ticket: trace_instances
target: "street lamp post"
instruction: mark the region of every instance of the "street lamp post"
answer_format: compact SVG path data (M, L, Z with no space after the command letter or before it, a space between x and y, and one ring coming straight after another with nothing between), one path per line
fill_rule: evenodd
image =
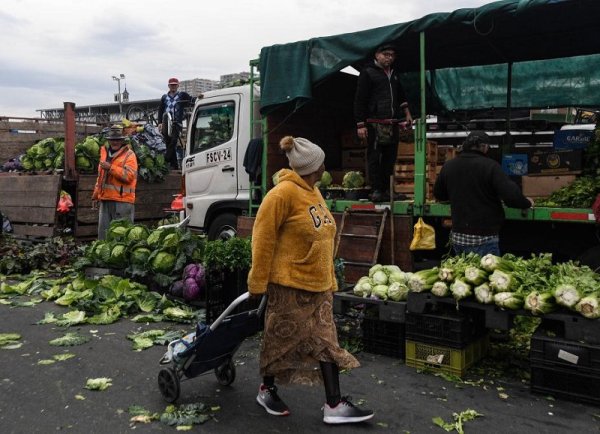
M112 76L112 79L118 83L118 97L119 109L119 113L122 114L122 97L120 85L120 81L125 79L125 75L124 74L120 74L117 78L117 76Z

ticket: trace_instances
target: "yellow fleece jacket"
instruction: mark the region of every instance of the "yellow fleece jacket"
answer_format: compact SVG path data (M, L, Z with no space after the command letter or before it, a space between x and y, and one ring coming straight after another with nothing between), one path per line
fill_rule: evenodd
M286 169L280 173L279 182L265 197L257 213L252 232L252 266L248 279L249 293L260 294L266 292L268 283L272 283L314 292L337 291L334 267L334 246L336 230L335 221L328 209L319 190L310 186L295 172Z

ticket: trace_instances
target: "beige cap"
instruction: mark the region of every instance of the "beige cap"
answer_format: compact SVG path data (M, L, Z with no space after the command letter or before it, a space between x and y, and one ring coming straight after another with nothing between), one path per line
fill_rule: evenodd
M307 175L317 171L324 161L325 157L325 153L319 146L304 138L299 137L295 138L291 136L287 136L280 140L280 148L285 151L291 168L300 175Z

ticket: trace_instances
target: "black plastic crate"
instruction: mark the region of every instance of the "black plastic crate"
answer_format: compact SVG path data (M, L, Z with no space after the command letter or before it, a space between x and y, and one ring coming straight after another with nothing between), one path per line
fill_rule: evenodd
M405 322L406 305L405 301L396 302L389 300L384 300L368 298L364 298L356 296L351 291L335 292L333 299L333 309L334 313L344 315L350 311L359 310L363 310L363 316L384 321L403 323Z
M530 360L532 364L544 364L561 368L582 371L586 371L586 373L596 373L600 379L600 345L589 344L564 338L559 334L561 330L554 327L549 327L548 323L543 323L535 332L532 336L530 350Z
M532 363L531 368L531 392L549 395L568 400L598 405L600 404L600 376L594 373L577 371L556 366L540 365Z
M440 345L460 349L464 348L474 341L484 335L488 331L485 327L485 316L483 312L479 311L470 311L450 312L441 310L435 313L425 313L421 314L409 312L406 313L406 339L413 341Z
M248 270L239 270L231 272L212 272L207 275L207 286L205 294L206 310L206 322L210 324L240 295L247 291L247 282ZM234 314L239 313L243 311L257 308L261 298L257 298L244 303L231 313Z
M403 359L405 358L405 324L387 321L383 321L375 319L364 318L362 323L363 339L363 351L370 353L388 356Z

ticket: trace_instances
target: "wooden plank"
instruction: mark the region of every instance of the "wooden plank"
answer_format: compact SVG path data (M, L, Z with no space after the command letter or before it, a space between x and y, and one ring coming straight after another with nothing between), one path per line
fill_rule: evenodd
M44 192L50 193L54 192L58 193L59 186L62 179L62 175L13 175L0 177L0 193L2 193L2 198L0 198L0 207L2 203L2 199L8 194L15 193L26 196L25 193L33 191Z
M11 222L20 223L54 224L56 213L56 207L47 208L20 206L18 207L7 207L1 208L3 214L7 216Z
M98 226L99 225L96 224L92 225L78 225L76 226L74 236L79 238L83 238L92 237L96 238L98 233Z
M22 236L41 237L52 237L54 234L54 226L43 226L21 225L12 223L14 235Z
M26 203L36 206L54 208L57 206L58 194L56 196L48 192L33 190L28 190L25 195L18 192L14 194L5 194L8 192L1 191L2 198L0 201L0 209L4 209L4 207L19 207Z
M90 207L83 207L79 206L76 210L76 218L77 224L91 224L98 223L99 211L95 210Z

